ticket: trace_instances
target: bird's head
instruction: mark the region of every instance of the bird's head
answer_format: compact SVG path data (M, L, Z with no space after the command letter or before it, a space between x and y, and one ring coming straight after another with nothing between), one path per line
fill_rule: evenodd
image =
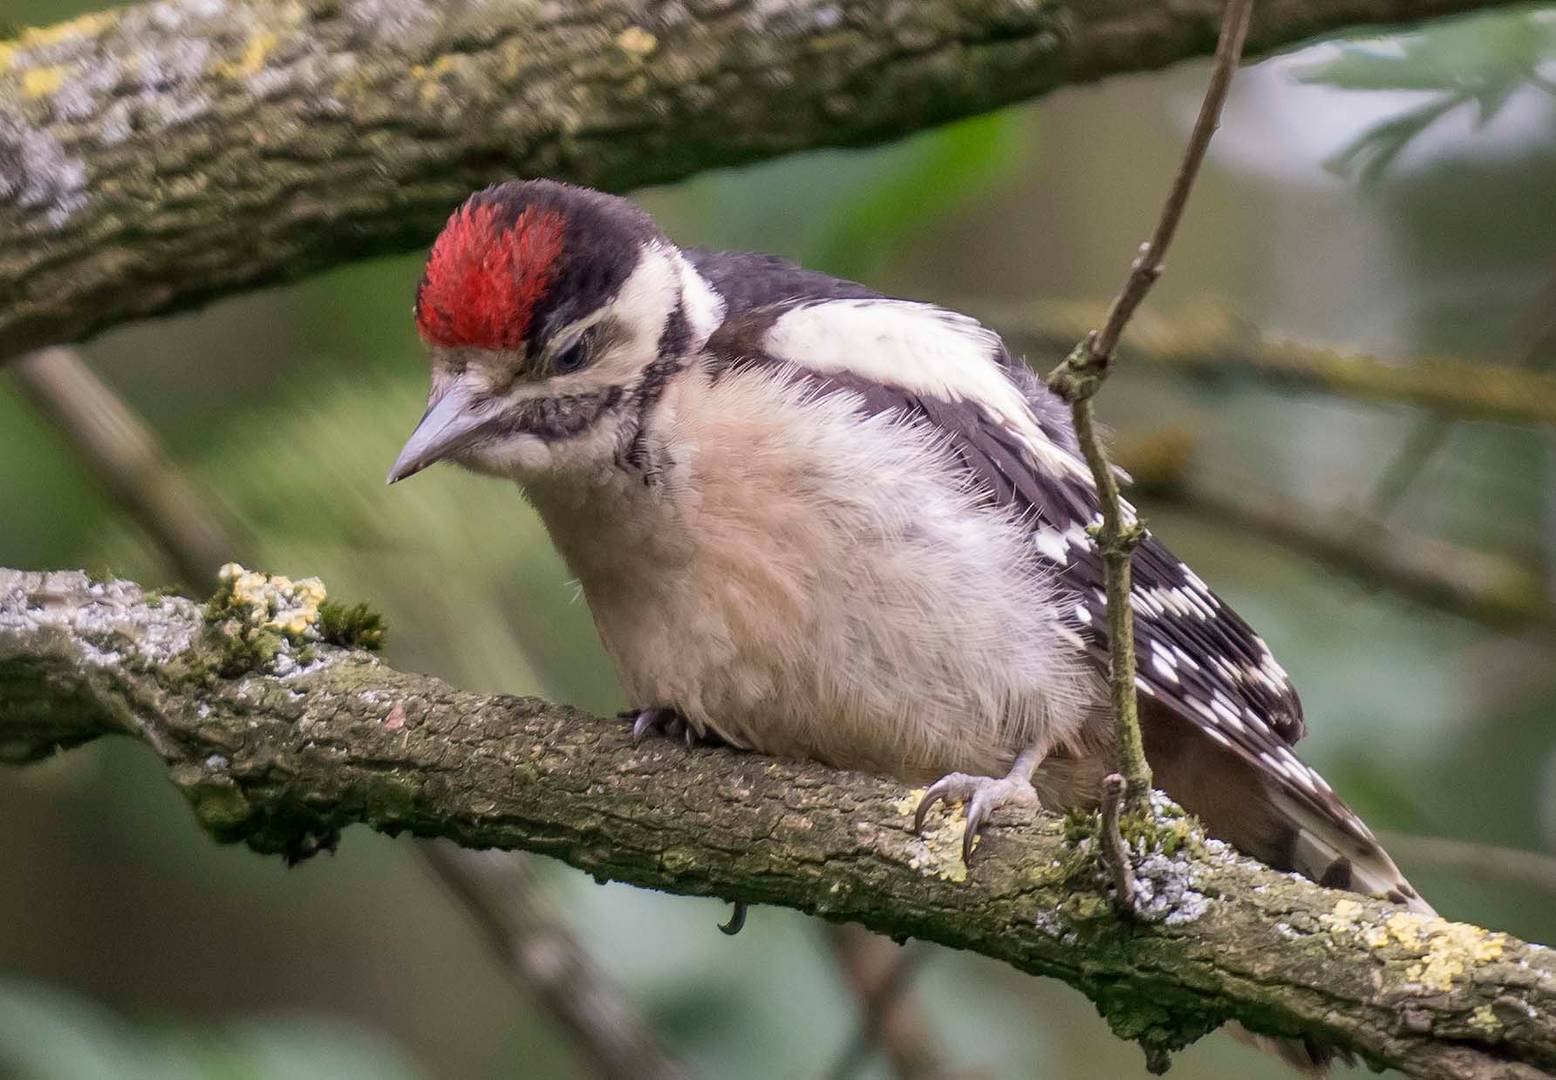
M663 376L711 331L719 302L645 213L625 199L549 181L512 181L476 193L455 211L432 247L416 297L415 322L431 356L432 376L428 408L388 475L391 484L441 460L523 480L604 450L627 412L642 405L646 384Z

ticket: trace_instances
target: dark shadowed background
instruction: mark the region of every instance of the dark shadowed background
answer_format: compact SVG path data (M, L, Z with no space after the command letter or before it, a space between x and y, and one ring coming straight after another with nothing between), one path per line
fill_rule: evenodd
M567 1043L497 971L485 949L402 842L352 829L337 854L293 869L207 840L146 748L102 742L35 769L0 772L0 1073L36 1077L572 1077L581 1069ZM1556 365L1556 9L1532 7L1351 48L1322 44L1244 70L1150 312L1187 319L1211 308L1270 333L1394 356L1447 354L1472 362ZM421 260L413 255L372 262L106 335L82 349L91 366L145 416L176 457L241 523L258 567L324 578L334 596L370 599L387 614L390 662L477 690L533 692L607 712L624 705L581 602L516 491L444 468L389 490L382 477L421 411L426 372L408 311ZM677 241L776 251L904 296L1012 306L1033 298L1105 301L1154 218L1203 86L1203 65L1085 87L877 150L810 154L637 193ZM1379 830L1556 852L1556 630L1509 632L1452 616L1148 494L1140 498L1155 530L1263 632L1302 692L1313 732L1302 753ZM581 937L681 1051L711 1076L788 1077L820 1074L851 1035L856 1012L814 923L789 912L757 909L741 937L718 935L721 905L602 885L549 863L541 866ZM1193 475L1216 488L1287 500L1299 517L1368 507L1380 478L1424 415L1245 382L1205 384L1131 361L1128 350L1099 407L1122 441L1174 429L1194 438ZM962 1075L1077 1078L1145 1075L1139 1050L1111 1038L1089 1004L1072 990L943 949L928 959L915 985L926 1016ZM1405 533L1450 539L1551 575L1556 535L1552 432L1461 422L1423 463L1387 520ZM154 584L174 574L2 376L0 380L0 566L103 569ZM1443 913L1545 941L1556 939L1556 894L1461 868L1413 845L1398 861ZM1216 1035L1180 1056L1175 1077L1283 1076L1272 1061ZM7 0L5 19L40 24L97 6L68 0Z

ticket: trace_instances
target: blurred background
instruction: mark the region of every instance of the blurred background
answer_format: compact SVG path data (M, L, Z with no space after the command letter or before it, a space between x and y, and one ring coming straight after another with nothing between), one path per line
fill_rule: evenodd
M1301 751L1390 842L1407 874L1443 913L1543 941L1556 940L1556 866L1501 851L1556 852L1556 473L1550 429L1440 420L1408 406L1360 402L1245 375L1197 380L1129 350L1099 403L1126 460L1144 444L1173 447L1170 475L1137 496L1155 531L1261 631L1301 689L1313 732ZM587 1074L577 1050L505 976L484 942L404 841L348 830L338 854L293 868L209 842L145 748L104 741L33 768L0 772L0 1074L30 1077L569 1077ZM1261 339L1306 341L1337 350L1552 370L1556 351L1556 8L1534 6L1384 39L1315 45L1244 69L1148 315L1166 337L1223 327L1217 349L1256 370ZM193 315L121 328L81 348L88 365L140 414L229 525L251 567L324 578L335 597L371 599L388 617L388 661L476 690L537 693L608 714L625 704L565 572L515 491L446 468L388 490L382 476L423 408L426 372L409 314L421 257L408 254L221 302ZM775 251L899 294L1002 313L1002 328L1054 329L1056 303L1106 302L1155 216L1204 84L1202 63L1079 89L882 148L809 154L636 193L679 242ZM787 911L756 909L740 937L719 935L724 906L602 885L555 863L536 867L585 947L690 1063L711 1076L826 1076L857 1031L859 1008L820 925ZM976 957L920 946L912 996L938 1059L957 1076L1143 1077L1139 1049L1115 1040L1080 994ZM0 384L0 566L77 567L176 585L178 568L133 524L6 372ZM1172 1075L1189 1078L1285 1076L1274 1062L1217 1034L1179 1056ZM6 20L38 25L98 6L69 0L7 0ZM1426 584L1370 565L1397 548L1432 553ZM1431 573L1489 599L1484 610L1432 591ZM1291 525L1250 530L1250 499ZM886 1060L870 1056L851 1075L891 1076ZM1056 357L1027 349L1042 370Z

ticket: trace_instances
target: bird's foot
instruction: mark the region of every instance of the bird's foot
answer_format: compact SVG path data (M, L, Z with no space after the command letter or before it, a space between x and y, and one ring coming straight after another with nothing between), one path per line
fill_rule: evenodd
M710 733L698 732L681 712L671 707L652 706L628 710L620 714L620 719L632 721L632 734L634 741L640 741L650 734L658 734L666 737L683 739L688 748L696 746L719 746L726 745L723 740Z
M1041 806L1035 787L1026 777L1016 773L997 778L956 772L948 774L929 787L920 801L915 814L915 832L922 834L926 817L937 801L966 803L966 822L962 845L964 863L970 863L975 843L993 811L1001 807L1020 805Z

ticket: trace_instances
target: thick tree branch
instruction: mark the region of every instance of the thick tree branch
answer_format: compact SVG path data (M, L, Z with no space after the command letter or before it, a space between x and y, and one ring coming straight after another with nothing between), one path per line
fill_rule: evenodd
M618 190L803 149L878 141L1037 96L1061 85L1159 66L1210 51L1221 12L1218 0L1069 0L795 0L781 5L713 0L590 0L552 6L499 0L293 0L169 0L95 14L0 43L0 359L264 284L293 279L367 254L420 247L471 189L514 174L555 176ZM1267 51L1339 28L1410 21L1495 6L1502 0L1269 0L1253 27L1250 48Z
M940 816L925 839L911 832L914 796L889 780L720 750L686 750L667 741L634 746L625 726L537 700L464 694L435 679L399 673L361 653L320 645L289 675L214 675L216 642L197 605L175 597L150 602L128 582L92 583L81 573L36 574L0 571L0 757L19 762L114 732L152 745L210 833L264 851L287 850L298 836L361 822L385 832L447 837L465 846L522 849L554 855L597 876L675 892L775 904L985 953L1028 972L1059 977L1087 992L1119 1032L1159 1047L1179 1044L1227 1017L1272 1034L1308 1032L1420 1077L1533 1077L1556 1067L1556 954L1500 934L1401 913L1397 908L1293 880L1186 837L1182 850L1145 859L1136 872L1155 900L1141 921L1119 919L1105 901L1096 860L1065 838L1058 820L1013 810L991 834L970 872L959 861L960 821Z

